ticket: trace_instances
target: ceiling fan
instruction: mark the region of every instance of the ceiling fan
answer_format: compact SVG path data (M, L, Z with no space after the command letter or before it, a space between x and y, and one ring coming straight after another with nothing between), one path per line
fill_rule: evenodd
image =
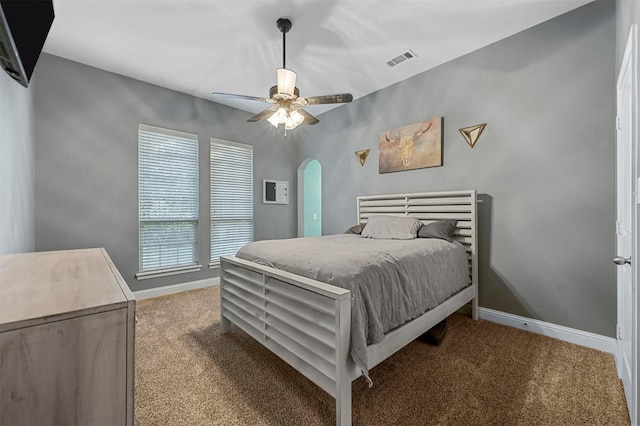
M320 121L301 107L309 105L347 103L353 100L352 94L348 93L307 97L300 97L299 90L295 85L296 81L296 73L286 68L286 34L292 27L291 21L286 18L279 18L276 23L283 36L283 66L277 70L277 85L271 87L269 91L269 98L214 92L213 96L223 98L259 101L274 104L246 121L255 122L265 118L276 128L282 123L287 130L295 128L304 122L310 125L316 124Z

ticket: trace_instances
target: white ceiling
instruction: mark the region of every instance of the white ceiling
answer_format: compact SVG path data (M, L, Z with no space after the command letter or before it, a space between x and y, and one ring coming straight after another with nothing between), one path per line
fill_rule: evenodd
M266 97L276 78L275 69L282 66L282 35L275 25L278 18L287 17L294 23L287 37L287 67L297 72L301 97L349 92L356 99L413 76L588 3L593 0L53 0L56 16L44 48L48 53L213 101L212 91ZM256 114L267 106L263 102L224 100L224 104ZM390 68L385 62L409 50L418 56ZM317 115L339 105L319 105L305 107L310 113Z

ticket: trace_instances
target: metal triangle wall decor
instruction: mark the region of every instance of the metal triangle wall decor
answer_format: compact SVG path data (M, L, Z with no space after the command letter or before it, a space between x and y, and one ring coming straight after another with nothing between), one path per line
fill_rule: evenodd
M368 157L370 150L371 149L368 149L364 150L356 151L355 153L357 157L360 162L361 166L365 166L364 165Z
M459 129L459 131L465 139L472 149L474 147L480 136L488 123L484 123L482 124L476 125L464 128Z

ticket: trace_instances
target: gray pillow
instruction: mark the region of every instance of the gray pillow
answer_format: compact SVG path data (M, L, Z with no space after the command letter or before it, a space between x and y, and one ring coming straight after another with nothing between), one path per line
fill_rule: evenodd
M453 233L456 228L457 222L456 220L440 220L421 227L418 232L418 237L423 238L435 238L442 239L447 241L452 242L453 238Z
M345 234L355 234L360 235L365 227L366 225L366 223L362 223L351 227L345 231Z
M383 216L373 216L368 219L367 224L361 234L362 237L377 239L397 239L406 240L416 238L418 230L422 224L418 219L407 217Z

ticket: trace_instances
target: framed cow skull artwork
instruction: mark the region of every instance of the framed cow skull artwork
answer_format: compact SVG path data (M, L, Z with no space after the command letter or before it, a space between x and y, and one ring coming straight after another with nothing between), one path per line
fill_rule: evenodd
M381 133L379 141L379 174L401 171L442 166L442 137L443 117L435 117L423 122L416 123Z

